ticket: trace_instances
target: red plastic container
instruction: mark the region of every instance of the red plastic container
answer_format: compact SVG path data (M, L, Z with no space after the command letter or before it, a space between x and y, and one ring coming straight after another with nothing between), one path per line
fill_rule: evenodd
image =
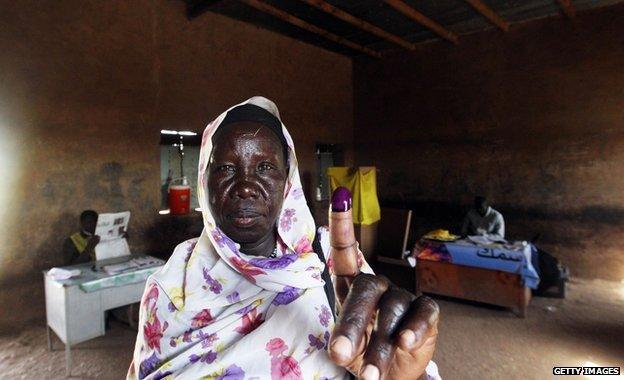
M182 185L172 185L169 187L168 198L168 203L170 211L170 214L177 215L182 215L190 213L190 186L184 184L187 181L183 181Z

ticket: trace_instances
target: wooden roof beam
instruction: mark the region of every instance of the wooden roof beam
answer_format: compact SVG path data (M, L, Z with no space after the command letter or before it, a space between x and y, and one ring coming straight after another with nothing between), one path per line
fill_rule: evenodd
M557 0L566 16L571 19L575 17L576 13L575 7L573 5L571 0Z
M384 0L384 2L403 14L408 17L433 31L443 38L456 44L458 43L458 38L456 34L448 30L436 22L430 19L401 0Z
M377 36L409 50L416 50L416 45L405 40L378 27L354 16L322 0L300 0L305 3L333 16L339 19Z
M506 32L509 30L509 23L502 18L488 6L480 0L464 0L468 3L476 10L487 19L502 30Z
M334 42L338 43L376 58L381 58L381 54L378 52L355 43L316 26L294 16L259 0L239 0L243 3L256 9L269 14L284 21L297 26L308 31L319 35Z
M186 4L186 8L187 18L190 20L195 18L199 16L210 9L210 7L214 5L221 0L185 0Z

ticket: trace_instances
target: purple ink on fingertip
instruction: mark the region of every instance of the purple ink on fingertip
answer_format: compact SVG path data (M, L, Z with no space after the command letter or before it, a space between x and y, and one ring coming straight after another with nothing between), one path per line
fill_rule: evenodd
M333 191L332 197L331 210L334 212L344 212L350 210L352 205L352 199L350 191L344 187L338 187Z

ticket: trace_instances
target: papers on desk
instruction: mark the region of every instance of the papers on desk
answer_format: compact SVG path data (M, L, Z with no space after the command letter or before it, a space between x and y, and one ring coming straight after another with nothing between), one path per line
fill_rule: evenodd
M495 244L506 244L507 242L506 240L499 238L494 239L489 237L490 236L478 235L473 235L467 237L469 241L470 241L478 245L482 245L485 246Z
M55 280L66 280L70 278L80 276L81 274L81 270L79 269L75 269L71 270L55 267L48 271L48 275L54 279Z
M470 236L466 237L472 242L479 245L488 245L492 243L492 241L491 240L484 236L479 235L475 235L474 236Z
M123 236L127 229L131 213L127 211L118 213L107 213L99 214L95 234L99 236L101 240L95 248L96 261L117 257L131 255L127 241Z
M112 275L121 273L132 270L149 267L157 265L161 265L164 263L162 260L146 256L148 257L141 257L132 259L128 261L116 264L107 265L101 268L107 273Z

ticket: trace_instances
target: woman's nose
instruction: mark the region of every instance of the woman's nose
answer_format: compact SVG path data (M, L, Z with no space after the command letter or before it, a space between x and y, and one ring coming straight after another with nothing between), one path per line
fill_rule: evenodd
M244 199L251 198L257 198L259 195L259 191L258 186L251 181L244 179L246 180L241 180L236 183L233 196Z

